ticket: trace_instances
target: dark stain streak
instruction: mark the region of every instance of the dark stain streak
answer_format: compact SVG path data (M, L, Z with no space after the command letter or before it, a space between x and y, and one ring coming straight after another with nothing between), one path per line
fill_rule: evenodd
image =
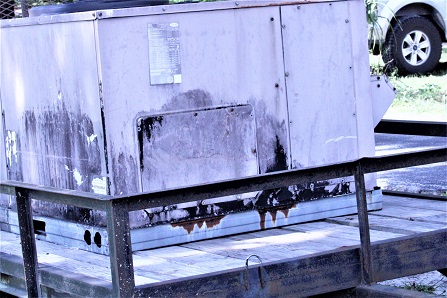
M137 166L136 167L136 162L132 155L126 157L124 153L119 153L118 158L114 157L113 160L113 169L114 177L113 175L115 190L115 194L120 195L129 194L138 192L138 186L136 174L135 170ZM116 156L115 154L112 155Z
M266 173L279 171L283 170L287 170L287 157L283 146L280 142L278 135L276 135L276 142L274 152L274 163L269 166L268 167Z
M285 187L282 188L269 190L265 190L259 193L257 197L256 204L257 208L263 208L271 206L282 205L290 203L292 199L290 191ZM287 170L287 158L286 153L283 146L280 141L278 135L276 135L276 139L274 151L274 162L267 167L266 173L279 171L283 170Z
M144 136L146 136L147 141L150 142L151 140L152 134L155 128L161 126L163 121L163 116L155 116L157 117L153 117L141 118L138 120L137 129L139 148L140 160L140 170L143 171L144 169L144 162L143 164L144 158L144 146L143 144L144 140Z
M29 164L31 169L36 169L35 173L31 171L24 173L22 180L63 189L70 189L88 192L92 192L91 183L93 179L101 175L101 152L91 119L85 114L69 112L63 102L56 106L37 111L33 110L24 111L23 118L25 129L21 137L23 146L18 154L23 164ZM68 207L62 216L66 219L88 223L92 223L91 210L77 207ZM56 208L53 203L39 203L37 208L46 209L41 211L51 214L50 210Z

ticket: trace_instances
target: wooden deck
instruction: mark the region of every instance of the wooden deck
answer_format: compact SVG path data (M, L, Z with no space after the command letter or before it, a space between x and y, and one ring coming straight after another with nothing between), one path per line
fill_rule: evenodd
M188 296L195 291L200 296L225 296L225 286L229 293L237 290L237 283L246 291L245 296L268 296L272 293L294 294L294 286L287 285L287 280L299 277L304 284L308 278L308 287L295 296L318 295L320 290L310 286L310 280L323 290L338 290L358 285L360 276L358 255L359 239L358 221L356 214L313 222L179 245L137 252L133 254L136 287L153 286L141 292L155 296L173 295ZM447 201L437 201L384 195L383 210L369 213L370 231L373 253L373 265L377 272L374 277L375 281L439 269L447 267ZM67 293L89 297L110 296L112 290L109 257L41 241L37 241L39 271L44 294L67 297ZM19 235L0 232L0 271L2 275L0 291L26 296L24 286L20 239ZM295 277L274 276L277 266L279 271L287 272ZM277 289L282 286L290 287L290 291ZM431 259L422 261L424 255ZM245 260L250 256L248 263L247 269ZM227 284L219 283L225 280ZM185 288L188 281L190 286Z

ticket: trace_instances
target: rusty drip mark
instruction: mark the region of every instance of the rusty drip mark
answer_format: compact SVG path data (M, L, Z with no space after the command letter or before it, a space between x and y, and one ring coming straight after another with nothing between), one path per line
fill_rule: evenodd
M260 229L263 230L265 229L265 223L266 211L261 210L257 211L259 212L260 218Z
M180 227L184 228L190 235L193 231L196 224L200 230L203 226L205 224L208 230L209 229L219 225L221 221L225 216L226 215L222 215L220 216L216 216L211 218L195 220L188 221L184 222L172 223L171 226L174 227Z
M277 212L281 212L284 214L285 218L288 218L290 210L297 207L297 203L291 203L293 204L282 205L284 206L272 207L267 209L263 209L259 210L258 211L260 218L260 229L263 230L265 229L265 223L267 211L271 215L273 224L276 224L277 214Z

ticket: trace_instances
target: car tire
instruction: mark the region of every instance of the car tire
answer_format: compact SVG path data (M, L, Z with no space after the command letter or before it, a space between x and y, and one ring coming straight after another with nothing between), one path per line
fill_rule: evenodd
M387 35L384 44L382 55L383 60L388 70L392 70L396 67L399 74L403 75L408 74L421 74L433 71L439 62L442 50L442 43L440 33L437 27L427 18L420 16L410 16L412 17L401 18L396 22Z

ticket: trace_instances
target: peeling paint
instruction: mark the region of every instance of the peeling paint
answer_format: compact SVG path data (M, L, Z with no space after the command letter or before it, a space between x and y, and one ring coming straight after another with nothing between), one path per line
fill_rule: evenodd
M84 181L83 182L82 176L78 170L76 169L74 169L73 172L73 176L76 181L77 185L80 186Z
M91 135L86 137L87 139L87 144L90 145L91 145L91 144L97 137L97 135L95 134L91 134Z
M17 180L21 181L22 179L21 159L19 158L20 144L20 140L18 137L16 132L8 130L6 133L5 141L6 151L6 161L7 175L8 179L13 180Z
M6 152L7 162L9 162L9 164L12 164L13 162L17 162L17 139L16 132L14 131L7 131L6 140Z

